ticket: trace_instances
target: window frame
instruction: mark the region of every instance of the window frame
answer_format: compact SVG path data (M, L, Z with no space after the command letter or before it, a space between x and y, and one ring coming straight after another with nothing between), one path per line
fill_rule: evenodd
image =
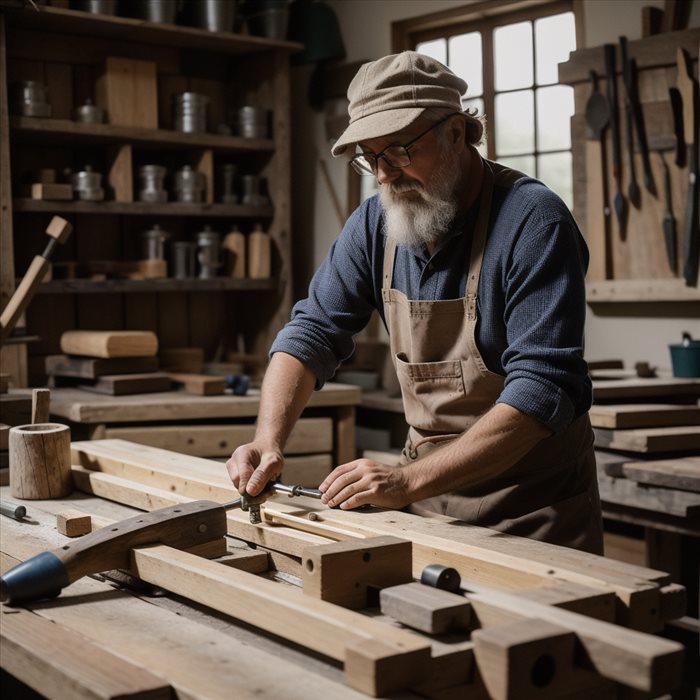
M484 112L488 121L492 123L490 115L495 115L495 82L493 52L493 31L497 26L525 21L530 21L565 12L572 12L574 16L577 50L584 46L582 0L502 0L498 2L487 0L439 12L424 15L392 23L392 52L415 49L416 44L440 38L448 40L453 36L476 31L480 32L482 37L483 91ZM489 128L490 137L487 141L487 158L494 160L496 156L496 144L495 133ZM540 87L534 75L531 89L534 96ZM533 114L535 135L537 134L537 110L535 105ZM536 138L533 157L554 151L539 152ZM499 91L500 95L514 91ZM547 85L559 85L558 81ZM533 40L533 63L535 45ZM564 152L558 149L553 152Z

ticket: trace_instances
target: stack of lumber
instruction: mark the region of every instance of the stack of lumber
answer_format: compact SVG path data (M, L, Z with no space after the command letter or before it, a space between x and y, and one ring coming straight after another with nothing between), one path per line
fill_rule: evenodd
M131 571L141 579L344 665L346 683L360 692L376 696L410 689L426 697L518 698L613 697L621 686L657 696L671 691L681 683L682 645L652 635L668 620L684 615L684 590L661 571L611 562L601 557L497 533L446 518L426 519L400 512L375 509L364 512L332 510L312 499L272 499L263 506L263 523L253 526L246 513L231 509L226 515L228 535L265 550L276 569L299 578L305 598L295 589L161 544L133 550ZM79 490L147 511L200 498L224 503L237 495L220 463L117 440L73 443L73 477ZM414 583L428 563L454 567L462 576L462 589L450 594ZM66 603L48 608L49 618L71 625L96 642L101 632L75 620ZM380 609L368 607L376 597L376 588L381 589Z
M45 360L45 371L55 384L76 383L85 390L112 395L123 395L167 391L171 389L171 381L167 374L158 371L158 339L154 333L147 331L81 331L66 331L61 337L61 349L64 354L47 356Z
M175 348L162 349L159 354L161 366L175 384L182 387L188 393L206 396L224 394L226 387L225 377L221 376L215 376L204 373L204 349L197 347L179 347Z

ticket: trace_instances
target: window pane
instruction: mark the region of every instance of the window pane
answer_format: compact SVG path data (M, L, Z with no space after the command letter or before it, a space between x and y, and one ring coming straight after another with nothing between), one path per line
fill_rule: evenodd
M431 57L446 65L447 61L447 45L445 39L441 38L435 40L419 43L416 47L416 51L423 54Z
M532 33L532 26L529 21L495 28L494 35L495 86L497 91L508 90L528 87L533 84Z
M535 144L534 137L534 108L533 91L529 90L497 95L495 99L495 132L497 156L521 154L534 151Z
M517 156L519 157L503 158L499 158L498 162L506 166L522 172L527 175L535 176L535 156Z
M554 86L536 90L538 151L567 149L571 148L571 141L570 120L574 112L574 99L573 88L566 86Z
M561 153L540 155L538 158L538 177L562 198L569 208L573 208L572 156L570 152L563 152Z
M558 63L568 60L570 52L576 49L575 22L573 13L568 12L535 21L536 72L538 84L550 84L558 82Z
M468 83L468 96L480 96L483 92L482 63L482 48L481 35L478 31L452 37L449 41L449 67Z

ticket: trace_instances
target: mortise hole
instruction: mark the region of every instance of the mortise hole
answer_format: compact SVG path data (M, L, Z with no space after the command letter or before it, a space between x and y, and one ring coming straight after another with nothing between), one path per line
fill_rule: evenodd
M312 560L311 559L307 559L306 561L305 559L305 567L308 572L313 572L314 568L314 564Z
M69 550L70 549L70 545L65 545L61 548L65 551L65 550Z
M531 680L536 687L544 687L550 684L556 672L556 663L554 658L548 654L543 654L534 662L531 672Z
M366 562L370 561L371 557L371 556L370 552L364 552L362 556L363 561Z
M116 527L114 528L112 528L111 530L112 532L116 532L120 529Z
M176 513L180 513L182 511L178 509L177 509L172 512Z

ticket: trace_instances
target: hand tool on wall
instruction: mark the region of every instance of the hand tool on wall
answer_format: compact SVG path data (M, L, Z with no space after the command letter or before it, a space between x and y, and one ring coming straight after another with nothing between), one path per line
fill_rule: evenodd
M680 169L686 166L686 147L683 124L683 104L681 95L679 90L674 87L669 87L669 95L672 109L673 119L673 124L676 147L675 148L675 163Z
M661 151L659 151L659 155L663 170L664 183L665 210L662 224L669 266L674 275L677 273L676 219L673 214L670 172Z
M321 497L321 492L317 489L271 482L262 494L253 498L244 494L241 498L221 504L206 500L198 500L139 514L88 534L51 552L43 552L15 566L0 578L0 601L13 604L54 597L60 594L62 589L84 576L114 569L129 569L132 548L155 544L162 544L181 549L185 549L223 537L227 534L226 511L238 507L249 513L252 524L261 522L260 505L273 493L287 493L290 497L299 496Z
M615 46L607 43L604 48L607 84L607 97L610 107L610 115L612 146L613 176L615 181L616 191L614 202L614 207L619 224L621 237L625 235L627 208L626 201L622 193L621 150L619 127L619 118L617 92Z
M699 212L698 161L698 131L700 127L700 103L698 83L694 78L690 55L680 46L677 50L678 84L683 104L683 126L688 158L688 180L687 203L683 234L683 274L686 286L698 286L698 267L700 252Z
M641 207L641 193L636 178L636 171L634 151L634 139L633 135L634 121L632 100L630 82L630 70L629 59L627 53L627 44L625 36L619 38L621 52L623 81L625 88L625 142L628 159L628 198L631 205L638 209Z
M643 113L638 92L638 78L636 61L628 57L627 38L623 36L619 38L623 63L623 77L626 89L628 109L630 110L642 159L644 175L644 186L651 194L656 195L656 190L651 167ZM627 139L631 144L631 134ZM633 148L629 151L633 155ZM628 118L628 127L631 126Z
M72 230L72 225L60 217L54 216L46 229L46 233L50 238L42 254L34 257L28 269L0 317L0 341L4 341L11 333L43 279L49 267L51 258L58 243L65 243Z

